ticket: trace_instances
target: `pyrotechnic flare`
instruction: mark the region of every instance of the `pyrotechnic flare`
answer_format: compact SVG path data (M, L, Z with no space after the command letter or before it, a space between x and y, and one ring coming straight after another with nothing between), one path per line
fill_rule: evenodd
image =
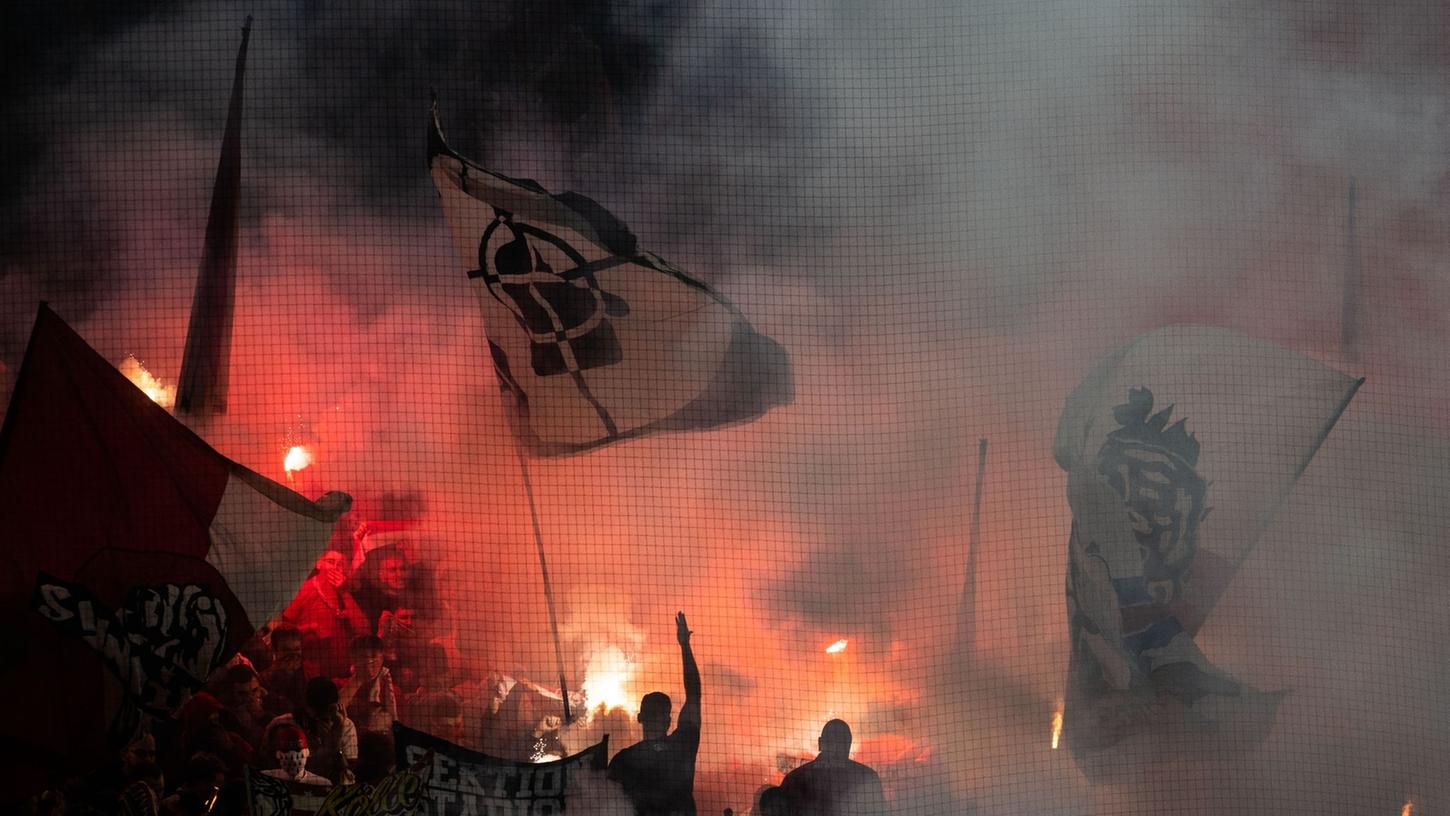
M289 479L293 479L293 474L310 466L314 461L312 454L305 446L298 445L290 447L284 458L284 469Z
M634 676L634 667L619 647L609 646L595 652L591 657L585 672L583 687L590 716L595 712L606 712L613 709L625 709L632 716L637 714L637 700L626 687Z
M1064 711L1061 703L1060 703L1052 718L1052 725L1051 746L1052 750L1057 750L1059 746L1059 741L1063 725Z
M1401 816L1412 816L1413 812L1413 801L1407 800L1404 804L1401 811Z
M844 652L848 645L848 640L843 638L833 643L824 650L828 654L838 654Z
M171 409L175 400L175 387L166 385L159 379L153 376L141 361L133 355L127 355L119 367L120 371L151 400L164 408Z

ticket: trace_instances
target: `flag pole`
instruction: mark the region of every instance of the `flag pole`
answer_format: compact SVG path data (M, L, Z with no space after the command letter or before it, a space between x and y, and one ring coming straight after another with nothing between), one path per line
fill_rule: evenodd
M549 572L536 502L527 457L522 450L515 435L514 449L521 471L529 508L533 534L540 567L554 647L561 691L565 725L571 721L570 703L554 596Z
M238 253L238 214L241 173L241 138L245 69L252 18L249 14L243 24L241 42L236 56L232 90L204 239L203 250L194 291L175 403L177 412L200 420L227 410Z
M974 490L973 509L969 535L969 548L958 616L958 642L963 651L968 654L974 653L976 645L975 630L975 605L981 509L988 443L988 439L984 437L979 439L977 468Z
M1350 362L1357 362L1359 351L1359 300L1362 283L1362 270L1357 238L1356 216L1357 190L1356 180L1351 176L1348 191L1346 233L1346 253L1342 300L1340 350Z
M1334 413L1318 434L1307 452L1298 464L1293 477L1280 491L1270 511L1262 517L1248 538L1249 544L1234 561L1233 568L1235 572L1242 566L1267 531L1299 480L1303 475L1365 381L1360 377L1348 390Z

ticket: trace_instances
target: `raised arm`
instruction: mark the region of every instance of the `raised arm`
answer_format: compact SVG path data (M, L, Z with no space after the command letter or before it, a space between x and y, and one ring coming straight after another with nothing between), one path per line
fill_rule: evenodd
M680 710L678 722L679 726L690 726L699 730L701 723L700 705L701 687L701 679L699 670L694 657L690 643L691 634L684 613L679 611L676 618L677 628L677 638L681 648L686 698Z

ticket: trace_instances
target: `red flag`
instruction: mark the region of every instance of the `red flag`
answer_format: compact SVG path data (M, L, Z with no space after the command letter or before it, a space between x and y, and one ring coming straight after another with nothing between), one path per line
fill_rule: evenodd
M166 717L296 592L350 498L330 493L316 504L228 460L136 388L47 307L42 304L0 434L0 515L7 527L0 561L0 698L11 702L0 726L0 774L7 796L23 796L61 773L83 773L114 756L148 717Z
M177 411L198 417L225 412L227 404L230 354L237 261L237 214L240 195L241 159L241 123L244 72L251 20L249 15L243 28L241 45L237 56L228 116L205 235L203 254L194 295L176 401Z

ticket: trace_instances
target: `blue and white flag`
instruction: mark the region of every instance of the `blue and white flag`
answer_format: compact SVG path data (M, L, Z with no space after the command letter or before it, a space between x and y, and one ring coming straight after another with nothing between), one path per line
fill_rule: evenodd
M1066 472L1073 524L1069 548L1067 601L1072 648L1063 734L1085 773L1103 767L1092 755L1141 734L1153 735L1148 754L1163 754L1163 734L1187 736L1186 747L1208 732L1260 739L1272 724L1280 694L1260 694L1217 668L1198 646L1194 637L1363 382L1288 349L1221 329L1173 325L1139 337L1104 359L1067 398L1054 443L1054 457Z
M789 360L781 346L755 330L734 305L705 284L640 248L629 228L593 200L571 192L552 194L531 180L513 179L479 167L449 149L434 117L430 137L430 170L466 273L476 288L493 364L519 438L533 454L563 455L659 431L698 430L747 421L793 399Z

